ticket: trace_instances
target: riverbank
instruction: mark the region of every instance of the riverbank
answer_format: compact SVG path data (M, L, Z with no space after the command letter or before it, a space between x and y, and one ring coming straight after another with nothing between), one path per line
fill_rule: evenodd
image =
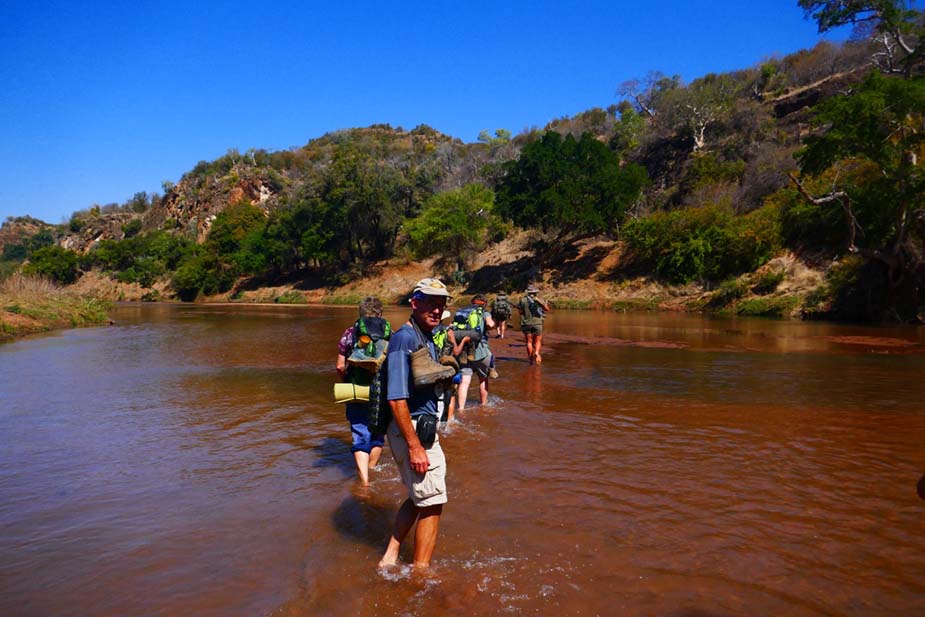
M365 296L377 296L388 304L403 304L417 279L438 275L451 287L457 305L464 304L475 292L492 295L505 288L516 300L529 283L539 285L542 295L557 308L620 311L668 311L793 318L825 316L829 294L825 276L830 263L812 263L786 250L757 270L721 283L691 283L677 286L656 279L635 269L623 243L602 237L589 237L561 245L535 232L519 231L471 256L466 274L456 281L444 264L431 260L415 261L401 256L365 265L354 277L340 285L331 285L303 276L272 282L242 279L227 292L199 298L198 302L260 304L356 304ZM115 280L107 274L93 269L68 288L81 295L113 301L176 301L167 277L158 280L151 289Z
M809 263L790 252L783 252L757 270L718 284L695 283L672 285L633 271L627 259L623 243L603 238L588 238L558 249L537 249L538 240L535 234L520 233L492 246L474 257L467 278L456 284L448 277L443 277L456 297L454 304L465 304L473 293L485 293L492 296L501 289L507 290L516 300L529 283L539 285L542 294L555 308L624 311L710 312L719 314L795 318L824 312L827 300L826 267ZM432 260L417 262L398 258L370 265L356 280L340 286L309 288L299 282L237 290L203 299L207 302L314 304L355 304L368 295L376 296L388 303L403 303L416 280L442 272L440 266Z
M19 337L57 329L101 325L108 323L109 319L107 312L111 306L109 302L96 297L83 294L74 289L59 287L46 280L15 275L0 284L0 343L9 341Z

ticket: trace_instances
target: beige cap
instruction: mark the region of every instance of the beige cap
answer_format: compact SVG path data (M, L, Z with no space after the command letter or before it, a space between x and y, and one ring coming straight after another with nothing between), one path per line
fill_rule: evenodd
M439 279L433 278L426 278L417 282L413 290L413 295L420 294L434 296L451 297L446 287Z

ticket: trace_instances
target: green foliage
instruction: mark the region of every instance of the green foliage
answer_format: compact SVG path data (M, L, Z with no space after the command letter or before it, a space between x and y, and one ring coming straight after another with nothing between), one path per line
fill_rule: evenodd
M55 238L51 230L47 227L42 229L28 239L25 243L30 254L42 248L48 247L55 244Z
M746 162L741 160L729 161L721 161L715 156L711 154L698 154L691 157L688 170L680 184L680 192L685 193L690 193L697 189L705 186L722 182L738 182L744 173L746 166Z
M26 243L12 243L3 245L2 260L7 261L11 261L22 262L28 255L29 250Z
M615 109L619 114L619 118L615 123L609 146L616 152L621 155L633 150L639 146L639 138L646 126L645 119L632 105L625 101Z
M105 240L83 257L84 268L98 267L113 274L118 281L130 283L136 282L145 287L150 287L158 278L175 269L182 259L194 251L195 243L186 238L169 234L163 231L156 231L148 234L128 238L121 240Z
M180 263L172 278L171 283L179 298L185 301L195 300L200 294L210 295L227 291L232 287L236 276L232 267L222 261L214 254L205 252L189 256Z
M85 221L82 219L75 216L71 218L68 224L68 227L71 232L78 233L82 230L85 225Z
M820 248L836 250L844 245L845 234L844 215L840 208L811 203L803 198L794 189L782 189L773 198L774 202L780 204L780 215L783 244L794 249L809 248Z
M506 174L499 185L497 193L498 213L525 227L540 227L545 231L554 229L564 233L584 231L597 232L610 232L616 229L626 210L639 196L648 179L644 168L634 164L627 164L621 167L617 156L588 132L576 141L570 134L563 139L557 132L546 132L541 139L525 146L519 159L506 164Z
M284 293L274 299L274 303L283 304L306 304L307 302L303 293L293 290Z
M767 262L780 245L779 225L775 208L762 208L746 215L735 215L730 208L708 206L658 213L629 222L623 229L623 237L638 259L652 268L657 275L672 282L683 283L695 280L722 280L734 275L753 270Z
M0 283L7 279L19 269L20 265L20 261L14 261L0 260Z
M70 284L77 280L79 273L79 257L76 253L55 245L40 248L32 252L28 262L23 269L24 274L42 276L61 284Z
M141 231L142 227L142 221L139 219L134 219L122 225L122 230L125 237L128 238L135 236Z
M890 311L902 304L905 308L897 314L900 319L913 319L917 311L914 299L924 286L919 271L924 261L920 249L925 241L925 227L920 222L925 216L925 179L920 162L925 151L925 78L904 79L887 77L872 72L853 94L830 99L819 106L815 121L825 132L807 137L805 147L797 155L803 174L819 179L831 178L830 193L823 198L815 197L808 200L834 218L836 211L842 213L844 243L848 252L860 254L886 268L890 291L887 305L869 302L868 307ZM870 315L876 319L884 315Z
M407 222L406 227L412 252L419 258L437 255L447 259L455 259L459 270L464 270L467 262L474 252L483 246L490 221L493 217L494 193L489 189L477 184L469 184L462 188L438 194L429 199L420 216Z
M773 293L784 279L786 273L781 270L770 270L760 275L754 283L752 290L755 294L762 295Z
M721 283L711 296L709 302L709 306L714 308L717 307L725 306L743 297L748 291L748 286L745 281L735 278L731 278Z
M244 201L229 206L217 215L211 226L207 240L208 247L220 256L230 256L240 250L249 233L262 227L266 222L266 217L261 209Z
M707 131L725 116L742 87L731 74L716 74L712 73L694 81L688 86L673 89L665 95L662 105L663 109L658 116L660 124L679 134L692 139L694 153L706 146Z
M799 302L798 296L780 296L778 297L756 298L746 299L736 304L734 311L737 315L748 316L773 317L784 317L793 311Z

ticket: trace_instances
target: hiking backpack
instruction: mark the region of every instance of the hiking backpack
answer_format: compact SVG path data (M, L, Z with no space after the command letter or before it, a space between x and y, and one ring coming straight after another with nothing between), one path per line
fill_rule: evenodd
M376 351L376 342L383 340L389 340L391 335L391 326L387 319L379 317L362 317L355 323L353 335L353 350L359 350L369 356L374 356Z
M501 294L495 298L495 300L492 305L492 315L497 317L499 320L504 321L510 317L512 312L512 307L506 294Z
M458 331L475 330L482 334L485 332L484 310L482 307L473 305L456 311L453 322L450 327Z

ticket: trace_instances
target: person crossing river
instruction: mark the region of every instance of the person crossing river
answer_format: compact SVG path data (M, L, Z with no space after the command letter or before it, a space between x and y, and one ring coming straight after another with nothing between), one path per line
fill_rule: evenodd
M411 315L408 321L391 336L385 365L387 377L386 395L393 418L387 432L390 448L408 493L396 516L393 532L379 566L385 568L397 564L402 542L414 526L414 569L423 569L429 566L436 544L443 507L447 501L446 480L446 460L437 434L438 412L437 402L440 395L440 382L452 377L456 370L438 363L439 356L433 340L433 330L439 325L449 294L444 284L436 278L425 278L415 285L411 299Z
M541 354L543 327L543 322L547 313L551 310L549 304L538 297L539 289L531 284L516 308L520 313L520 323L521 329L524 334L529 364L539 364L543 361Z
M455 331L455 339L460 341L469 336L470 342L467 351L469 356L461 359L466 361L464 366L461 360L461 380L457 394L457 410L463 411L466 405L468 390L473 374L478 375L480 404L485 405L488 399L488 382L493 370L492 362L493 358L488 342L488 330L496 326L491 313L486 310L487 301L484 295L478 294L472 298L472 305L457 311L451 326Z

